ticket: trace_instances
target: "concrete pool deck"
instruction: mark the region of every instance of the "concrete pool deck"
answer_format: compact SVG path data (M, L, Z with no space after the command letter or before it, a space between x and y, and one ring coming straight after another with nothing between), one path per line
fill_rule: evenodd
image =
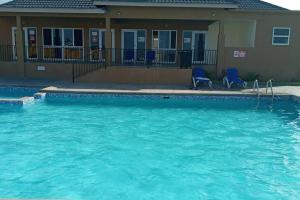
M107 94L121 94L144 95L200 95L223 96L257 96L257 92L253 92L252 88L244 89L237 88L229 89L225 88L221 83L217 83L215 88L211 89L206 87L201 88L201 87L197 90L193 90L186 86L162 85L140 85L118 84L85 84L75 83L77 84L63 82L53 81L22 80L6 80L0 79L0 86L23 87L41 87L40 92L51 93L76 93ZM300 86L293 86L279 85L273 87L274 94L277 96L294 96L295 98L300 100ZM266 92L266 88L261 87L260 90L260 96L271 96L270 89L267 95Z
M153 88L139 88L133 87L135 88L127 87L125 89L123 85L121 88L115 86L107 87L102 86L102 87L88 87L80 85L82 86L62 87L52 86L42 89L41 92L50 93L68 93L91 94L108 94L141 95L162 95L166 96L173 95L184 95L207 96L237 96L254 97L258 97L257 92L255 92L251 89L232 90L226 89L211 89L205 88L197 90L193 90L186 88L178 88L174 87L164 88L166 87L158 88L159 87ZM274 94L275 96L291 98L296 101L300 103L300 86L280 86L276 87L273 87ZM266 88L260 88L260 97L272 97L270 90L266 95Z

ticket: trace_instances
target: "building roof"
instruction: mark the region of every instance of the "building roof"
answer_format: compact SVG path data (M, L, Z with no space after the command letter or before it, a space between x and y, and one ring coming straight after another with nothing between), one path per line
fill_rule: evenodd
M268 3L260 0L232 0L235 1L237 3L240 9L260 10L287 10L287 9L277 6L273 4Z
M74 9L94 9L98 8L94 5L94 0L14 0L9 2L8 2L1 5L1 7L10 8L55 8Z
M228 8L232 8L250 10L285 10L285 9L275 5L258 0L13 0L11 1L0 5L1 8L33 9L37 8L42 9L97 9L97 6L114 5L120 5L127 6L125 5L136 6L146 6L151 5L155 6L178 7L195 7Z
M127 4L132 5L136 4L137 5L139 4L148 5L152 4L157 5L161 4L162 5L169 5L170 7L175 6L178 4L185 6L183 7L188 7L188 5L199 5L199 7L209 7L230 8L234 8L250 10L285 10L287 9L259 0L95 0L95 4L98 5L125 5Z

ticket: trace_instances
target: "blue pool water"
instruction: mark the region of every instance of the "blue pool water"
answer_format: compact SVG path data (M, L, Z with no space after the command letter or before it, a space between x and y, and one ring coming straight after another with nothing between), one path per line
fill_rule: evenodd
M0 87L0 99L18 99L27 96L33 96L34 94L34 93L38 92L39 89L38 88L22 87Z
M300 199L300 139L299 104L283 100L274 104L269 100L262 100L259 105L255 99L234 100L226 99L165 99L130 97L109 97L72 100L68 98L48 97L46 101L20 108L0 106L0 198L29 198L81 200L152 200L161 199L166 200L231 199L235 200L262 199L270 200L279 199Z

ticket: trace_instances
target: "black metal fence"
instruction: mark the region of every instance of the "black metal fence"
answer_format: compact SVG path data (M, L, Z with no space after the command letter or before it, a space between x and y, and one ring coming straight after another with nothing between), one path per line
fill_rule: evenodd
M79 63L83 62L85 63L89 62L94 63L104 63L105 61L105 52L107 52L103 49L91 47L75 47L69 46L71 47L49 46L25 46L24 50L25 52L25 61L30 62L50 62L75 63Z
M24 58L26 62L43 62L76 63L105 63L105 65L125 66L170 67L181 67L190 65L216 65L217 61L217 51L215 50L202 49L196 50L187 50L165 49L122 49L118 48L108 49L102 49L98 47L77 47L69 46L71 47L51 46L35 46L24 46ZM17 53L15 45L0 45L0 61L12 61L17 60ZM107 53L110 54L111 61L109 64L107 58Z
M15 61L17 58L16 46L14 45L0 45L0 61Z
M193 65L199 65L197 64L206 65L215 65L217 62L217 50L188 50L154 49L111 49L112 61L112 65L123 66L139 66L144 65L148 67L190 67Z
M79 78L89 73L97 70L102 68L106 68L106 66L105 62L81 62L77 63L73 63L72 73L73 75L73 83L75 83L78 79Z
M80 47L40 46L36 46L32 45L30 46L24 46L24 58L26 62L38 62L45 63L49 62L54 63L73 63L73 83L80 77L91 72L110 65L115 66L135 66L158 67L165 67L188 68L194 65L216 65L217 61L217 50L187 50L165 49L119 49L115 48L111 49L102 49L98 47ZM18 59L16 46L12 45L0 45L0 61L15 61Z

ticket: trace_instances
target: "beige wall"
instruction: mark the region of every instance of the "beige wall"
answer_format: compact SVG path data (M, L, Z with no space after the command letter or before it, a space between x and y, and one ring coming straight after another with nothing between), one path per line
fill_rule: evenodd
M26 78L50 80L58 80L67 81L71 82L73 79L73 66L72 64L48 63L25 63L25 68ZM39 71L37 66L41 66L45 67L45 71Z
M121 83L134 84L148 84L179 85L183 85L190 86L191 82L192 69L158 68L152 68L130 67L125 68L123 67L109 67L111 68L103 69L99 70L86 75L80 78L78 81L84 83L118 83L123 84Z
M225 41L225 47L255 47L255 41L256 25L256 21L254 20L225 20L224 25L225 29L224 31L226 36Z
M14 26L16 26L16 18L14 17L1 17L0 15L0 44L7 44L11 45L12 43L12 35L11 28Z
M207 39L207 49L217 49L218 45L218 41L219 27L219 22L214 22L216 23L213 23L208 26Z
M17 62L1 62L0 60L0 77L5 78L3 77L14 78L22 78L23 76L23 69L20 69L20 68Z
M72 64L46 63L25 63L25 77L23 76L24 72L23 69L20 69L17 62L0 62L0 77L3 78L29 78L36 79L53 80L72 81L73 75L72 77L73 72L72 69L73 65ZM38 66L43 66L45 67L45 71L40 71L38 70Z
M258 74L262 77L261 79L265 80L273 78L276 81L300 81L300 56L298 55L300 51L300 36L299 17L292 15L280 15L272 14L274 15L260 14L256 22L256 30L255 48L225 48L225 60L224 67L229 66L235 66L239 68L242 75L245 76L250 73L254 73ZM290 46L272 46L272 32L274 26L285 27L291 27L291 31ZM233 58L233 51L237 50L246 50L246 58Z

